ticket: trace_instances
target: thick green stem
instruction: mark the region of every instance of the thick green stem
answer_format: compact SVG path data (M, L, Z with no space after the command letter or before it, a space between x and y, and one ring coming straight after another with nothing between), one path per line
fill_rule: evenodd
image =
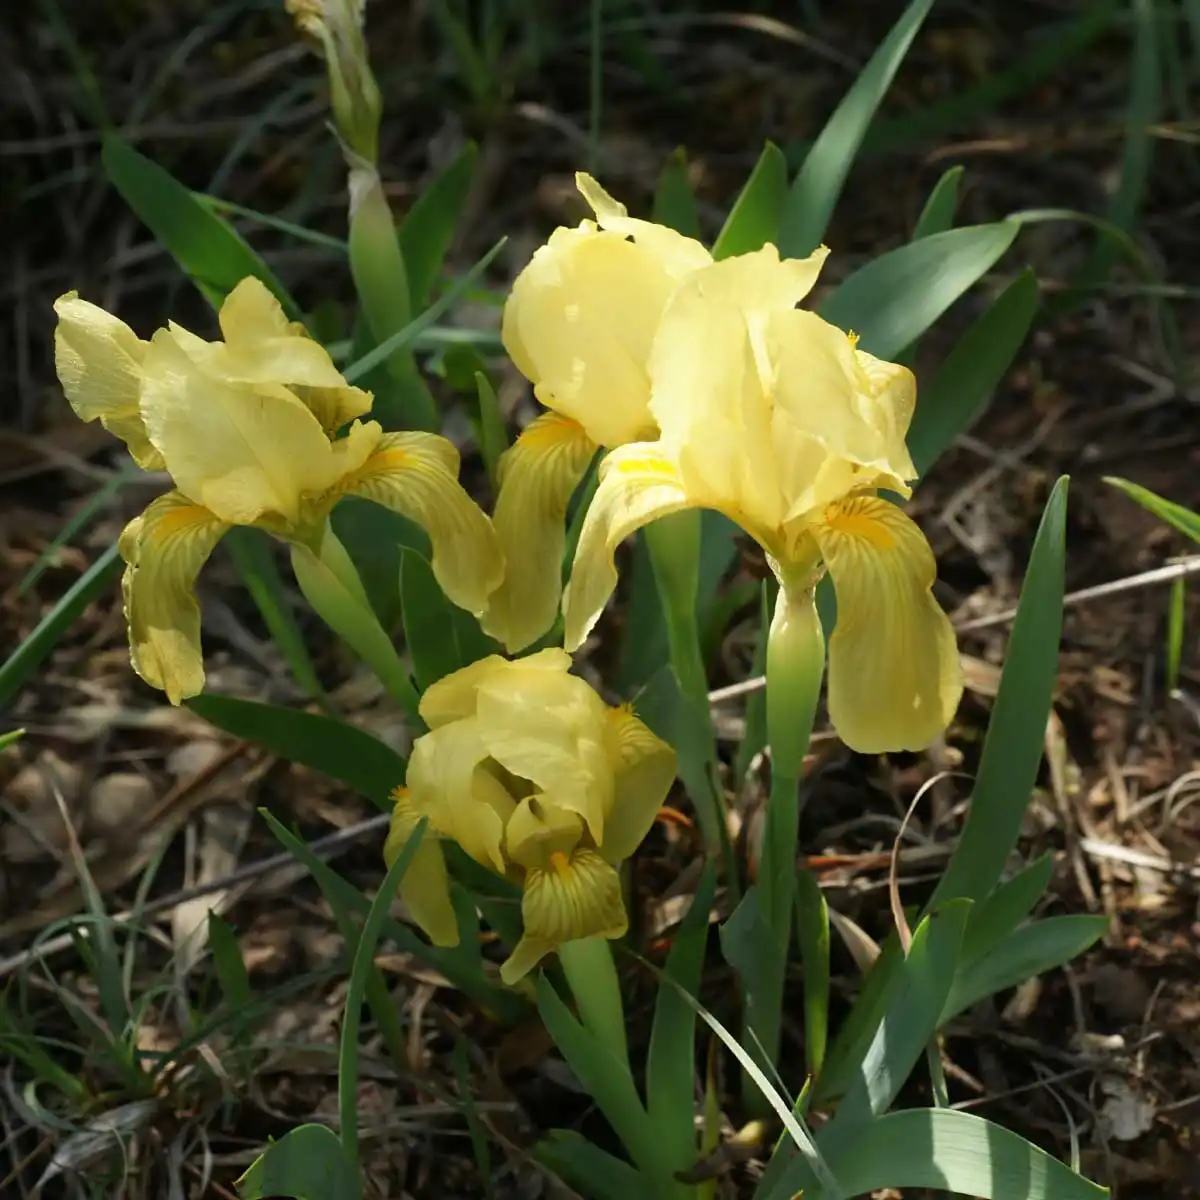
M418 697L406 667L372 609L360 577L349 555L330 528L325 528L317 554L306 545L292 544L293 571L301 591L318 616L355 651L377 676L387 692L420 729Z
M763 831L758 874L760 913L769 937L772 958L763 974L763 994L754 998L752 1026L762 1048L763 1057L773 1065L778 1056L783 995L789 951L796 877L796 857L799 817L799 786L811 734L824 671L825 646L821 624L810 592L794 593L783 587L779 592L769 634L767 653L767 726L771 755L771 785Z
M619 981L609 942L600 936L564 942L559 948L559 957L583 1024L627 1068L629 1060L624 1014Z
M717 771L717 754L708 695L708 682L702 654L696 613L702 513L692 509L660 519L645 528L644 532L666 623L670 662L676 676L694 736L688 738L689 743L702 749L704 785L689 788L710 857L723 859L736 894L738 890L735 865L730 846L722 788Z

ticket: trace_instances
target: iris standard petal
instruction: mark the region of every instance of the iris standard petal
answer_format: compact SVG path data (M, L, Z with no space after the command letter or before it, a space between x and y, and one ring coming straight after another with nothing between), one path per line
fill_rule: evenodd
M179 491L232 524L250 524L262 515L278 515L286 521L298 521L303 497L325 493L337 480L343 466L316 418L296 396L280 385L230 384L203 372L179 346L169 330L158 331L146 356L141 405L150 439L161 453Z
M660 325L651 356L652 397L650 406L661 430L660 440L664 453L676 462L686 490L701 504L723 509L732 517L744 516L749 528L772 528L782 519L784 508L771 436L771 406L755 364L745 313L729 302L704 296L698 282L708 271L693 276L676 292Z
M578 189L594 212L601 228L634 238L636 243L652 253L669 275L677 279L712 263L711 254L701 243L663 225L629 217L626 207L608 194L594 178L580 171L575 177Z
M478 730L490 756L514 776L531 781L546 798L544 802L581 816L597 844L601 843L606 819L612 807L613 770L606 741L607 707L592 688L578 676L524 667L519 659L502 675L495 675L478 686Z
M517 806L508 821L505 832L505 852L510 860L525 869L548 869L553 865L552 856L572 853L583 838L584 828L582 820L577 814L559 808L545 794L535 794L524 799Z
M418 815L428 816L433 830L458 842L471 857L503 874L506 866L503 854L503 830L515 803L499 782L480 765L489 754L475 718L469 718L449 723L418 738L414 744L407 771L407 782L412 804Z
M955 713L962 691L961 669L953 627L931 593L936 571L934 556L918 527L894 505L875 497L859 496L828 506L813 530L837 591L838 621L829 644L828 702L831 720L840 736L852 749L865 753L923 749L944 731Z
M685 490L676 466L663 455L658 443L632 443L609 453L601 463L599 484L584 521L569 580L563 595L565 649L577 650L595 624L618 581L613 557L620 543L651 520L688 508L701 506Z
M84 421L100 420L106 429L125 442L134 460L145 470L162 470L162 457L149 441L139 406L143 362L147 346L125 323L71 291L58 299L54 306L58 319L55 331L55 368L65 394L75 413Z
M506 560L503 582L490 596L488 610L480 621L485 632L503 643L510 655L525 648L549 630L557 614L562 590L561 577L565 543L565 526L567 506L597 448L579 423L555 413L546 413L530 424L500 460L500 488L492 520Z
M570 656L560 648L551 647L520 659L511 661L497 655L492 655L461 668L430 685L422 695L419 710L421 717L432 730L452 721L476 716L479 687L486 682L500 679L514 668L549 671L564 674L569 671L571 664Z
M535 386L535 395L543 404L580 423L595 442L612 446L654 433L647 405L650 391L647 360L655 330L674 283L654 254L616 234L585 228L556 230L516 278L504 309L502 339L514 362Z
M653 733L627 706L608 710L610 747L615 771L613 808L605 824L600 852L607 862L616 864L629 857L643 841L668 794L676 774L676 755L672 747Z
M578 849L572 855L557 854L549 870L532 870L527 874L522 902L524 935L509 958L501 967L501 977L509 986L522 978L546 956L565 942L592 936L615 938L624 935L628 925L618 872L592 849Z
M374 453L359 470L339 484L339 492L361 496L409 518L427 531L432 547L432 569L439 584L452 602L477 616L486 610L489 597L503 578L504 557L492 523L457 481L458 455L449 441L437 435L418 432L385 433Z
M448 874L441 845L428 825L421 841L410 861L399 886L399 894L413 920L436 946L457 946L460 940L457 922L451 899ZM390 869L413 834L421 818L412 805L406 788L397 788L392 794L394 807L383 851L384 861Z
M301 323L289 321L276 297L255 277L246 277L228 294L219 312L219 322L225 341L207 351L206 367L212 372L233 382L278 383L292 388L329 434L351 420L368 412L373 404L371 393L347 384L324 347L311 337Z
M119 551L127 564L122 585L133 667L148 684L164 691L173 705L203 691L204 675L200 638L200 609L195 593L195 578L217 542L230 527L203 507L194 504L176 490L156 499L124 529L119 540Z

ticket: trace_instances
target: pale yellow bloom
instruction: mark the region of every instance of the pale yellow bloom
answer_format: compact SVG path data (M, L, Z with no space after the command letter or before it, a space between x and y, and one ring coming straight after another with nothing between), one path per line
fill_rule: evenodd
M586 638L615 586L614 550L633 531L661 516L688 508L713 508L726 514L761 544L792 603L807 599L827 569L838 593L838 621L829 646L829 706L832 722L848 745L863 752L924 747L948 725L961 695L960 667L952 627L930 592L936 571L933 556L917 526L894 505L878 497L879 488L908 495L915 472L903 440L916 402L912 372L857 350L855 339L810 312L791 307L801 297L799 271L769 247L695 271L677 288L657 329L649 359L650 409L661 432L657 439L626 444L605 457L600 482L586 518L564 602L566 647L573 650Z
M578 174L577 185L597 217L574 228L558 228L517 277L504 310L502 337L512 361L534 385L534 395L550 412L534 421L500 461L500 490L493 518L509 565L503 583L494 595L482 625L512 653L529 645L550 628L559 607L566 507L597 449L652 437L658 432L650 408L648 359L658 323L679 280L713 262L708 250L698 242L657 224L633 218L588 175Z
M356 420L371 410L371 394L348 385L325 351L300 325L290 322L263 283L247 277L232 291L219 312L223 341L210 343L173 324L145 343L115 317L70 293L57 301L56 367L69 402L84 420L98 419L125 442L140 466L169 472L176 488L150 504L123 532L119 547L127 565L123 583L133 665L146 682L165 691L173 703L202 690L204 678L194 580L217 541L233 525L255 525L295 545L319 552L333 506L345 495L364 496L421 524L431 536L434 572L453 603L479 614L503 572L501 552L490 522L458 484L458 453L447 440L426 433L385 433L376 422ZM334 437L350 421L346 437Z
M392 863L423 816L430 825L400 888L413 918L437 945L457 945L458 935L439 838L455 840L476 862L523 883L524 936L500 971L506 982L516 981L564 942L592 936L620 937L628 927L617 866L641 844L675 776L675 753L625 707L610 708L583 680L569 674L570 656L560 649L548 649L523 659L485 658L429 686L421 700L420 713L431 729L414 744L405 787L398 790L384 857Z

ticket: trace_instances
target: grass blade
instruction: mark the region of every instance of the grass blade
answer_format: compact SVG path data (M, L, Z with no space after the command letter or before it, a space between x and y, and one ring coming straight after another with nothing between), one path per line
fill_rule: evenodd
M1145 488L1130 481L1117 477L1105 477L1105 482L1117 488L1145 509L1195 542L1200 543L1200 513L1168 500Z
M284 582L273 555L271 541L262 531L246 527L230 529L223 541L275 644L279 649L297 681L308 696L325 708L329 702L317 676L315 668L285 592Z
M1064 577L1067 477L1058 479L1045 508L1028 565L997 697L986 735L969 814L962 837L929 904L929 911L958 896L980 901L992 891L1015 844L1042 757L1045 732L1057 673Z
M715 875L710 863L705 869L691 905L676 934L665 965L665 974L675 985L659 984L647 1057L646 1074L646 1106L649 1119L666 1147L665 1153L679 1171L691 1166L696 1158L696 1139L693 1116L695 1061L695 1010L680 998L680 991L695 996L699 991L709 931L709 917L715 891Z
M913 241L947 231L952 227L959 196L959 189L964 172L964 167L956 166L946 171L937 182L925 204L913 232Z
M906 244L871 261L850 275L826 300L821 309L821 316L844 329L857 332L863 349L879 357L891 359L926 331L956 300L988 272L1010 246L1020 228L1017 222L1004 221L985 225L962 227Z
M838 106L810 150L788 194L781 217L778 242L781 255L789 257L805 257L821 243L843 185L868 128L903 59L931 7L933 0L912 0Z
M389 792L404 781L407 761L382 741L356 727L330 717L209 692L188 700L188 707L215 726L245 740L259 742L288 761L304 765L352 787L384 811L391 811Z
M1038 286L1032 270L1027 268L998 296L951 350L928 386L920 391L907 443L919 475L924 475L953 443L980 416L1024 342L1039 307Z
M115 543L107 549L81 576L42 619L31 633L0 667L0 709L7 707L16 693L51 652L75 620L90 603L100 595L116 576L122 565Z
M713 257L717 260L758 250L765 244L777 240L780 222L788 191L786 159L778 147L768 140L753 170L738 196L713 246Z
M220 219L169 173L114 134L104 136L102 158L107 175L128 204L214 307L219 307L225 296L246 276L259 278L281 303L291 319L299 320L301 315L286 290L262 260L225 221Z
M388 870L366 916L354 955L345 1002L338 1061L338 1103L341 1146L351 1172L358 1177L358 1040L364 996L369 976L374 969L375 948L384 930L392 902L414 855L427 831L429 819L422 817L400 853Z
M695 196L688 177L686 152L681 148L676 148L668 158L657 182L651 218L657 223L666 225L689 237L699 239L701 234Z

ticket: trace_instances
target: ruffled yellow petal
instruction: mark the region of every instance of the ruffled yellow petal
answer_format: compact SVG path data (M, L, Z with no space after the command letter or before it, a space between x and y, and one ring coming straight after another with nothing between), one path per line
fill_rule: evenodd
M423 527L431 539L433 573L450 601L476 615L486 611L489 596L501 582L504 570L503 555L493 525L457 481L458 454L446 439L426 432L385 433L376 451L356 473L342 481L340 492L361 496L403 515Z
M502 980L510 985L522 978L546 955L568 941L594 936L617 938L624 934L628 926L618 872L592 849L578 849L572 855L558 854L548 870L532 870L527 874L522 904L524 935L511 956L501 967Z
M746 313L718 295L710 298L700 284L716 267L690 277L674 296L659 327L651 357L652 409L661 430L660 443L664 454L676 463L686 490L700 502L738 516L751 528L773 528L782 518L784 506L771 434L771 406L755 363Z
M293 393L276 384L243 385L225 382L205 372L183 351L170 330L158 331L146 356L141 405L150 439L160 451L179 491L232 524L249 524L264 515L277 515L289 523L300 519L302 498L330 490L346 467L313 414Z
M676 467L662 453L658 443L632 443L609 453L601 463L599 484L584 521L569 580L563 595L565 649L577 650L595 624L618 581L613 557L620 543L651 520L700 504L688 495Z
M858 496L828 507L813 529L837 591L838 621L829 645L828 701L831 720L847 746L864 753L924 749L949 725L962 693L961 669L953 628L931 592L937 568L931 551L918 527L894 505L874 497Z
M232 382L277 383L288 386L304 401L327 432L332 433L351 420L371 410L372 394L347 384L323 346L313 339L302 324L289 321L275 296L255 277L246 277L228 294L219 313L219 323L226 342L214 345L207 351L206 365L210 371Z
M433 830L458 842L471 857L503 874L506 866L503 854L503 829L516 803L495 777L481 765L489 753L475 718L467 718L447 724L416 739L408 765L407 782L414 811L429 817Z
M515 281L503 312L502 339L516 366L534 383L536 396L544 404L581 424L595 443L614 445L653 434L654 426L647 407L650 390L646 366L654 332L670 293L673 281L656 257L644 247L630 243L617 233L603 233L585 226L578 229L559 228L537 252Z
M454 672L429 686L421 697L419 713L431 730L453 721L477 715L478 688L486 682L499 679L518 666L523 670L537 670L566 674L571 668L571 657L558 647L551 647L512 662L498 655L488 656Z
M434 945L448 947L458 945L460 939L456 917L451 900L448 875L441 846L431 828L427 828L399 884L399 894L413 920L426 934ZM390 869L413 834L421 818L413 807L406 788L397 788L393 793L394 806L382 856Z
M149 684L164 691L173 705L203 691L204 673L200 640L200 611L194 588L199 571L228 525L178 492L171 492L156 499L124 529L119 540L119 551L127 564L122 583L132 662L137 673Z
M596 843L601 843L605 821L612 806L613 771L607 744L607 707L593 689L578 676L525 666L518 659L502 674L495 675L479 684L477 706L479 733L491 757L514 776L531 781L545 797L545 802L582 817Z
M775 245L767 244L758 250L724 259L691 276L685 287L707 300L731 306L741 313L747 327L762 387L769 392L774 376L770 347L769 326L775 314L790 312L810 293L830 252L823 246L804 259L781 259Z
M853 339L812 312L797 310L774 313L768 326L769 350L775 371L772 437L783 468L789 518L869 486L886 486L907 494L906 481L915 475L904 441L915 398L915 378L907 368L875 359L856 350Z
M610 863L616 864L631 856L645 837L668 794L676 775L676 755L672 747L658 737L626 707L609 709L610 752L614 761L615 776L613 808L605 824L600 853Z
M499 588L490 595L488 610L481 620L484 631L504 644L508 653L516 653L535 641L551 627L559 608L567 506L597 448L579 423L552 412L537 418L500 459L500 491L492 520L505 557L505 576Z
M74 411L84 421L100 420L106 429L125 442L137 464L146 470L162 470L162 458L147 437L139 406L142 371L147 345L123 322L97 306L79 298L74 291L59 298L54 305L58 320L55 332L55 367L65 394Z
M700 243L665 226L629 217L625 206L609 195L594 178L584 172L576 173L576 186L595 213L598 224L605 230L611 230L634 239L636 244L649 251L673 279L678 279L712 263L711 253Z

